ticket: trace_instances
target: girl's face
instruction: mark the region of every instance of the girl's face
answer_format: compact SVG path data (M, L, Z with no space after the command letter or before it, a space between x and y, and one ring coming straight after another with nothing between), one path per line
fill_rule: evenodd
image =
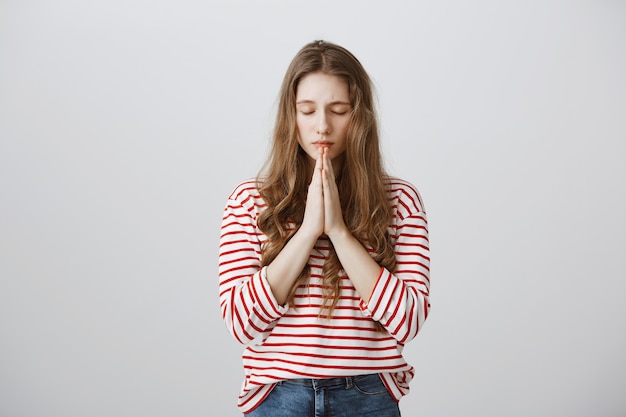
M298 131L298 141L301 147L311 159L313 165L318 154L321 147L328 147L329 156L332 161L335 172L340 170L346 146L348 128L351 116L351 105L349 97L349 89L347 83L340 77L319 72L315 72L307 75L300 80L296 92L296 109L297 115L296 119Z

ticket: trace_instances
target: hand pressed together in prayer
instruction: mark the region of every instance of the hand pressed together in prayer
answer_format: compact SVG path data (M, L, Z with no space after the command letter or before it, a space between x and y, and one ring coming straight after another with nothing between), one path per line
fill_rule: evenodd
M332 163L329 157L328 147L322 146L319 150L314 169L311 182L308 189L308 193L304 217L301 228L303 232L307 231L312 236L318 237L324 233L330 238L339 233L348 231L343 218L338 190L335 179Z

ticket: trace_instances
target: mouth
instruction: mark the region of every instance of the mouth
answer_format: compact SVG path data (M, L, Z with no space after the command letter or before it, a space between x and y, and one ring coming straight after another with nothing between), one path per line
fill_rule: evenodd
M314 145L318 147L330 147L334 144L332 142L324 141L315 141L317 142L313 142L313 146Z

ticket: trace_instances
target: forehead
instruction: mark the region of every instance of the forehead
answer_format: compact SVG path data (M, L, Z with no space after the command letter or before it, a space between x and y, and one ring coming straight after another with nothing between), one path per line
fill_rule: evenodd
M345 80L338 76L319 72L305 75L298 83L296 91L296 101L331 102L340 101L349 102L349 90L348 85Z

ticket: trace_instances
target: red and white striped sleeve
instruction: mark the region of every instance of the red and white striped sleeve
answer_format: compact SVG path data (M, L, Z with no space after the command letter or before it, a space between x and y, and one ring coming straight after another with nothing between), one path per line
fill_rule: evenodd
M273 295L265 275L266 268L261 268L261 234L255 223L261 201L251 181L237 187L228 199L223 215L219 248L219 294L222 316L227 328L238 342L245 344L255 339L267 329L270 324L283 315L288 307L279 305Z
M430 308L430 260L427 217L419 193L411 184L396 178L390 185L395 212L394 230L395 236L396 269L392 272L383 268L368 302L361 302L361 308L365 314L380 322L399 343L404 344L416 336L427 318Z

